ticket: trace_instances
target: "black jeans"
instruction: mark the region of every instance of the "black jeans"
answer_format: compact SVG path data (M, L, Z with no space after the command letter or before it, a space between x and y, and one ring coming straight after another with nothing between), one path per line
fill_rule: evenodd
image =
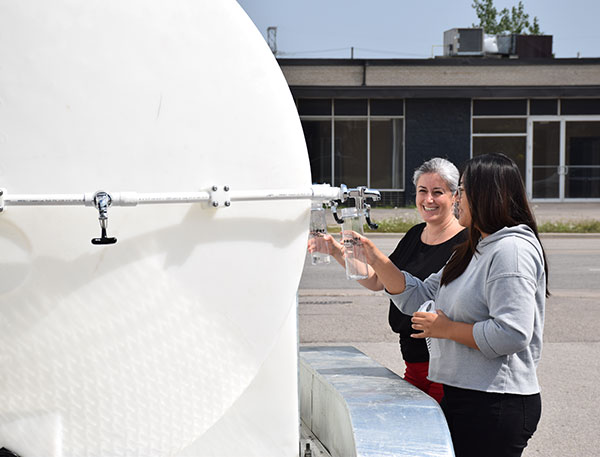
M453 443L456 457L520 457L529 439L535 431L541 415L541 394L524 395L491 393L458 388L444 385L444 396L441 405L447 420Z

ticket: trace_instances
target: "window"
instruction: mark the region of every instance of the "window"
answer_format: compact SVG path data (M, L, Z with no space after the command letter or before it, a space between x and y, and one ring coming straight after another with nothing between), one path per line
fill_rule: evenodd
M297 105L305 136L314 183L329 183L335 186L345 184L350 187L365 185L381 190L397 191L404 190L404 125L403 121L404 103L403 99L297 99Z
M502 153L513 159L519 168L521 175L525 180L527 137L527 99L505 100L473 100L472 136L472 156L476 156L488 153L497 152Z
M304 121L302 123L308 151L313 183L331 183L331 177L331 122L329 121L322 121L317 120L313 121Z
M366 116L368 111L367 103L367 99L334 99L334 112L335 116L351 116L355 115L360 116Z
M385 115L394 116L402 116L404 113L404 101L401 99L371 99L370 102L370 112L371 116L380 116L378 115L387 116Z
M402 159L402 150L403 136L402 123L401 119L371 120L371 139L370 156L371 160L370 175L370 186L379 189L399 189L404 187L404 177Z
M527 115L527 99L500 99L496 100L473 100L473 115L491 115L495 116L506 115Z
M508 156L516 163L523 178L525 177L526 140L526 136L513 137L509 136L503 137L486 136L486 137L473 138L473 156L475 156L493 152L502 153Z
M566 115L600 115L600 98L598 99L561 99L561 114Z
M527 127L527 122L526 118L485 118L477 119L473 118L473 133L526 133Z
M358 120L340 121L335 121L335 140L334 159L335 167L334 182L337 184L345 183L348 187L354 187L367 184L367 121Z
M305 115L319 115L330 116L332 111L331 99L300 99L297 101L297 105L298 111L300 116Z
M530 102L530 115L556 115L558 111L558 99L531 99Z

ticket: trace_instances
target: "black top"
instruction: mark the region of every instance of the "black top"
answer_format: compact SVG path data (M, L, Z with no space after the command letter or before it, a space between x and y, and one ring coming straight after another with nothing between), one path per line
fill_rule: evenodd
M400 269L408 272L417 278L423 280L433 273L438 272L446 263L456 246L466 240L466 229L458 233L452 238L443 243L436 245L429 245L421 242L421 236L426 224L422 223L412 227L399 242L396 248L388 258ZM404 361L411 363L429 361L429 355L426 344L425 339L414 339L409 336L416 332L411 326L411 316L404 314L390 301L389 315L388 320L393 331L400 334L400 347Z

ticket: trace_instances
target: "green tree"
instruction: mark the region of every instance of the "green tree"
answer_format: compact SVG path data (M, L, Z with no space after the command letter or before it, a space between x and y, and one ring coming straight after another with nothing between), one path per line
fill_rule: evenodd
M509 33L538 35L542 34L537 17L533 17L533 22L529 21L529 14L525 13L522 1L519 1L518 5L509 9L504 7L499 13L493 4L493 0L475 0L472 5L479 20L479 24L472 24L473 27L479 27L483 28L485 33L490 34L498 34Z

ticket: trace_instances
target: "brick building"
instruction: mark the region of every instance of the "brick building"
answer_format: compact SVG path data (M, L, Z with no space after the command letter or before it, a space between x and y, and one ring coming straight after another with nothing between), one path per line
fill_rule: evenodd
M277 59L296 102L307 142L314 182L344 183L349 186L366 185L381 190L386 204L402 205L414 203L413 170L424 161L435 156L445 157L459 165L470 157L487 152L502 152L513 158L521 169L530 198L535 201L555 201L600 200L600 59L508 58L481 56L426 59Z

